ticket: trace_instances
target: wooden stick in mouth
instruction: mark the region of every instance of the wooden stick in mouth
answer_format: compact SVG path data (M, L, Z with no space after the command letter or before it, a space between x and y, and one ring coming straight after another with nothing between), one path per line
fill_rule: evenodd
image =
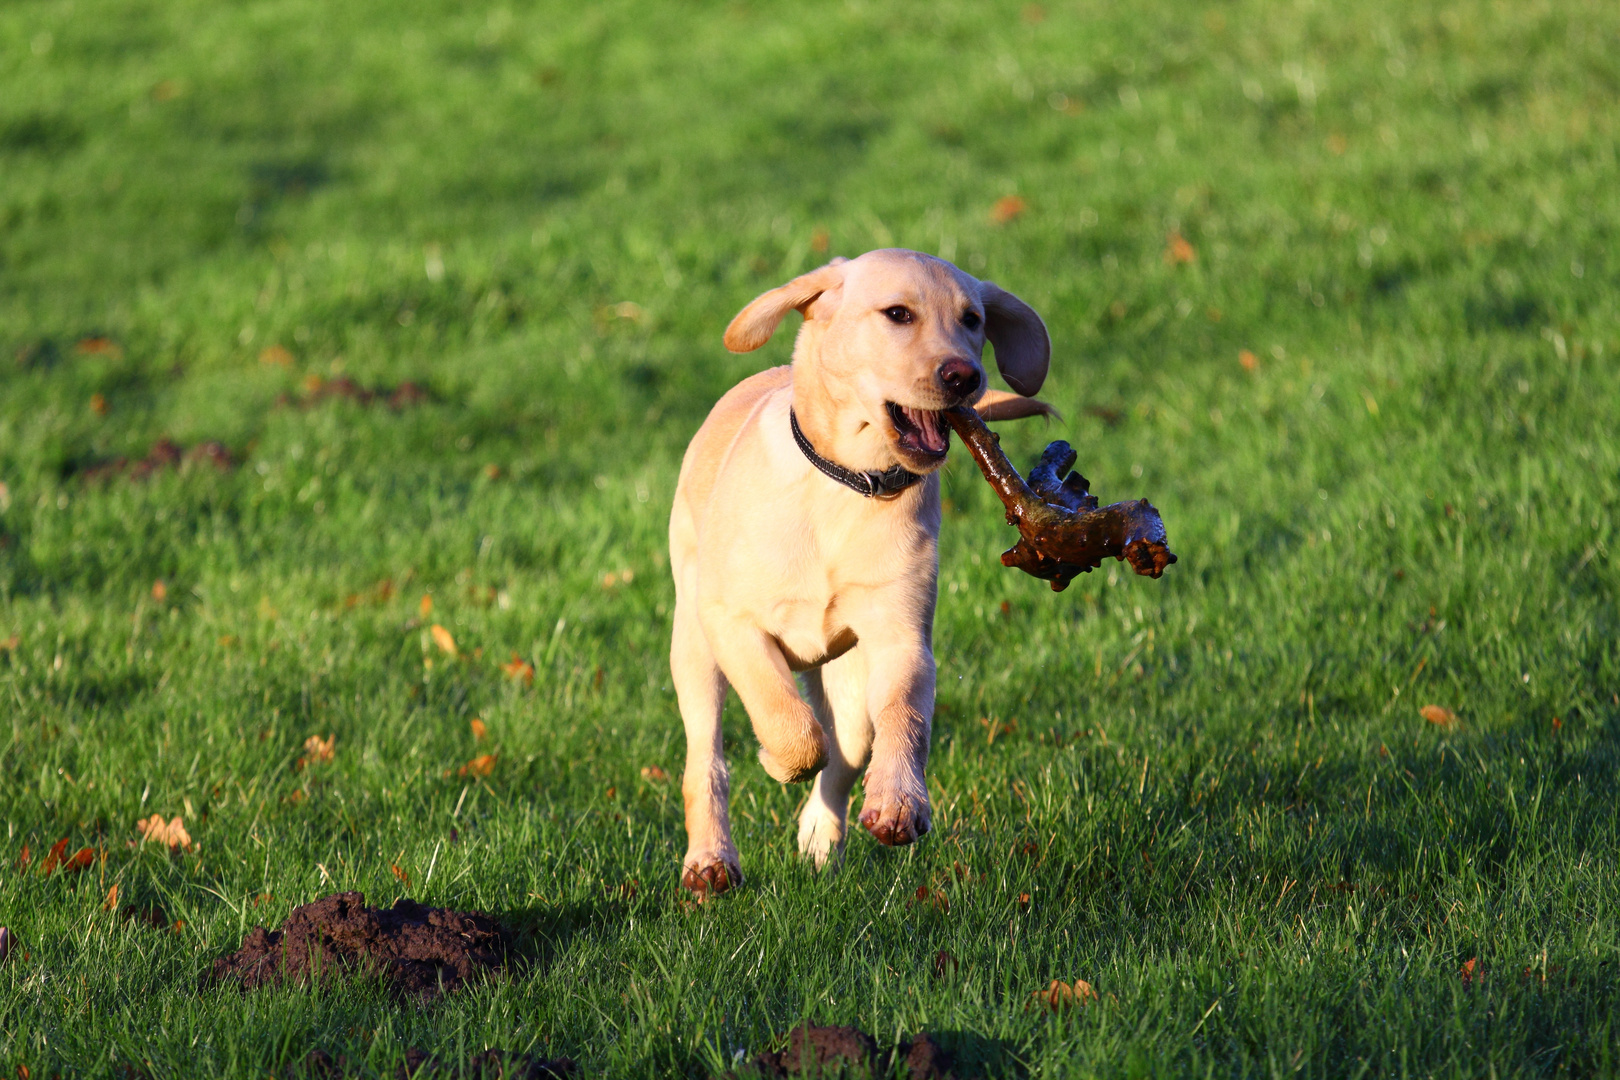
M1164 526L1157 510L1145 499L1099 507L1097 498L1088 493L1089 481L1071 469L1078 455L1064 440L1050 443L1026 482L1002 452L998 438L971 407L959 406L944 411L946 419L970 450L979 468L1004 503L1008 523L1019 529L1020 541L1001 556L1002 563L1051 582L1054 591L1062 591L1076 575L1093 570L1107 555L1128 562L1137 574L1158 578L1178 557L1169 550Z

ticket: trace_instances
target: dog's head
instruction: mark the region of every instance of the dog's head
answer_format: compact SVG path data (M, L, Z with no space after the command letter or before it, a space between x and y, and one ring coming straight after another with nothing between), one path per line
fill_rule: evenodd
M757 297L732 320L723 337L728 350L745 353L766 344L788 311L799 310L806 318L795 354L796 363L811 363L841 412L852 412L885 434L897 460L912 472L927 473L943 463L948 449L948 429L940 410L977 401L986 388L981 352L987 339L993 346L998 369L1010 388L1027 397L1037 393L1049 367L1050 339L1041 318L1027 304L992 283L976 279L942 259L908 250L884 249L849 260L838 259Z

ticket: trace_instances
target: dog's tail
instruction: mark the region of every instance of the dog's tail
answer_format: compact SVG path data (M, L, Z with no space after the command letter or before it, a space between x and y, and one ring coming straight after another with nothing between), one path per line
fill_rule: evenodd
M1040 399L1000 390L991 389L986 391L974 408L982 420L989 421L1012 420L1038 415L1061 420L1061 414L1050 404Z

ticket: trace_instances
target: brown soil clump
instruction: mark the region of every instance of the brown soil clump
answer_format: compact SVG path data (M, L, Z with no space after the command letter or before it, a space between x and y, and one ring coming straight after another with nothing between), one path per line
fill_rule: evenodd
M347 400L363 406L381 403L396 412L431 401L433 397L426 389L410 381L403 382L395 387L382 386L367 387L346 376L341 376L328 380L312 375L305 380L303 397L295 400L284 394L277 399L278 406L296 405L302 408L308 408L330 399Z
M380 977L398 996L429 999L503 967L506 956L504 928L487 916L429 907L402 898L389 910L367 907L362 893L349 892L330 895L293 910L280 931L253 928L238 951L215 960L209 981L237 983L243 991L284 982L307 984L313 979L358 975Z
M218 441L207 441L186 449L166 437L155 442L144 457L134 460L122 457L92 463L79 470L80 479L88 483L104 481L116 476L124 476L133 481L145 480L162 471L199 464L207 464L222 472L231 470L237 463L228 448Z
M784 1050L763 1052L755 1058L754 1069L758 1076L772 1080L796 1076L885 1076L897 1074L910 1080L945 1080L950 1076L951 1056L926 1033L920 1033L888 1052L880 1054L875 1038L853 1027L843 1026L813 1027L805 1024L790 1033L788 1046Z

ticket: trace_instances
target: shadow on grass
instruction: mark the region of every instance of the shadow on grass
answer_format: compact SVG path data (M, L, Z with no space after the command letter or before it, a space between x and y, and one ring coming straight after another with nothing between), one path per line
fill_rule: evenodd
M488 913L508 931L507 954L507 975L511 978L530 978L543 974L557 959L566 954L570 942L578 933L593 927L626 921L628 916L623 905L608 901L590 901L550 905L537 905L493 911Z

